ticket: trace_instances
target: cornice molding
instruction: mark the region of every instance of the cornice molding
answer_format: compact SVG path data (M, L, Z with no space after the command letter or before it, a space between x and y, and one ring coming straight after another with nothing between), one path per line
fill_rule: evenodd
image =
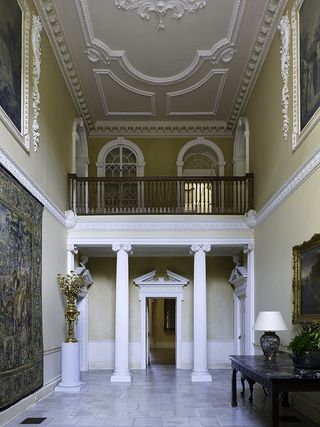
M67 42L52 0L34 0L44 25L54 52L63 75L78 111L82 116L89 130L90 129L94 129L94 124L93 119L89 110L84 90L77 71Z
M312 153L312 154L297 170L286 182L271 198L262 208L259 212L256 218L256 225L261 224L277 207L281 206L283 202L297 190L301 184L305 181L319 168L320 164L320 146L319 148Z
M114 2L116 7L120 9L129 10L129 11L137 9L137 14L143 19L149 20L150 13L154 13L157 15L159 23L158 26L158 30L165 30L166 26L164 22L164 17L169 10L173 10L172 15L172 19L178 19L182 17L186 11L190 13L193 13L202 8L206 6L206 0L169 0L165 1L149 0L115 0Z
M236 0L235 3L226 36L208 50L198 50L195 55L194 58L187 68L178 74L167 77L159 77L147 75L141 72L134 67L128 59L124 50L113 50L105 43L95 36L88 7L88 0L76 0L76 4L81 24L87 47L86 53L88 58L91 62L96 62L101 61L105 64L109 65L113 61L117 61L126 72L134 78L144 83L163 86L181 82L192 76L201 66L206 61L211 61L213 65L221 62L229 62L232 58L235 51L233 46L236 42L246 3L246 0ZM45 0L51 2L53 0Z
M273 37L276 31L278 21L285 7L287 0L269 0L269 1L259 27L255 42L245 69L243 75L231 113L228 122L227 129L233 131L241 114L242 114L248 100L266 56Z
M0 162L18 181L22 185L48 210L63 226L66 226L66 222L64 213L58 208L50 200L34 182L22 168L16 162L7 152L4 148L0 146Z
M290 25L288 13L282 17L279 24L278 29L280 33L281 41L280 53L281 57L281 74L283 83L281 104L282 110L283 120L283 124L282 128L284 139L286 140L288 136L289 126L289 118L288 111L289 99L288 80L289 76L290 56L289 50L290 38Z
M97 122L95 129L89 132L89 137L118 137L119 135L127 137L132 137L136 136L143 137L170 137L217 136L224 136L228 137L232 136L232 130L226 130L226 123L221 121L211 121L207 124L192 122L123 122L125 123L105 121L106 122Z

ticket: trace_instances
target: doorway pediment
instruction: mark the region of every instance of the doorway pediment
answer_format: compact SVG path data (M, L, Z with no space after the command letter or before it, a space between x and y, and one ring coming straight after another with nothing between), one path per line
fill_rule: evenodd
M150 272L136 278L133 281L134 284L140 287L142 285L157 285L155 286L164 285L180 285L185 286L189 283L188 279L178 274L168 270L166 270L166 276L161 276L157 275L156 269Z

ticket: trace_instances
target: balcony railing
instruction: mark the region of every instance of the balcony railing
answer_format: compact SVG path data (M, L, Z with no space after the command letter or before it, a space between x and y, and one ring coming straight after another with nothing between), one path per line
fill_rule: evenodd
M114 178L110 177L100 178L95 177L85 178L69 174L69 208L79 215L141 214L243 214L253 207L253 173L242 177L142 177Z

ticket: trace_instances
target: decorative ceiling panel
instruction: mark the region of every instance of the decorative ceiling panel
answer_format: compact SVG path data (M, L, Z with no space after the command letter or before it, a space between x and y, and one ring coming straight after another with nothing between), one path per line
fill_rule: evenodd
M79 111L92 135L114 135L118 132L124 135L180 135L184 134L213 135L229 135L233 131L238 118L242 113L281 16L286 0L211 0L203 7L190 14L185 7L182 19L171 20L174 9L165 9L169 4L196 3L198 1L147 1L151 5L157 5L164 8L161 16L166 27L165 32L157 29L159 14L150 12L150 22L140 17L136 10L127 10L117 7L114 0L34 0L38 9L68 86ZM136 0L122 2L136 4Z

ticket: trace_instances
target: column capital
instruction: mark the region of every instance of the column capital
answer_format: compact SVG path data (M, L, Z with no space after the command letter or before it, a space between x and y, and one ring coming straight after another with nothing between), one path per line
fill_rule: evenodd
M72 244L68 244L67 247L67 251L72 253L73 254L78 254L78 250L76 245Z
M243 249L243 253L245 254L248 254L252 252L253 250L254 252L254 244L252 243L247 244Z
M132 245L128 244L118 243L112 245L112 250L115 252L121 251L122 250L128 252L130 252L132 249Z
M194 253L199 251L208 252L211 250L211 245L207 244L195 244L191 246L191 252L195 252Z

